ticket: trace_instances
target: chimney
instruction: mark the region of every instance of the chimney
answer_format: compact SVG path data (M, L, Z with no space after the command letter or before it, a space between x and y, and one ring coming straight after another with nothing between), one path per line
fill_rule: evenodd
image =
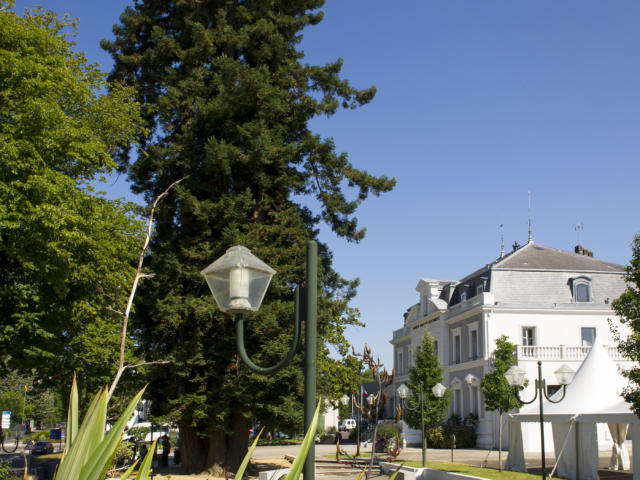
M577 254L586 256L591 257L593 257L593 251L591 251L583 247L583 246L579 244L574 247L574 252Z

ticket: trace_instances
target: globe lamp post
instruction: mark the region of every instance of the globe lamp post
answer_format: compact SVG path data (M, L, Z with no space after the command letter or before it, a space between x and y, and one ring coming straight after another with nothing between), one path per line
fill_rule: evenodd
M401 400L402 414L402 418L404 418L405 400L409 394L409 388L403 383L396 390L398 395Z
M420 387L420 394L422 430L422 464L423 468L426 468L426 438L424 422L424 402L423 385L421 382ZM446 391L446 387L440 383L433 386L432 391L433 395L438 399L443 397Z
M507 382L514 390L514 392L519 401L525 404L530 404L539 398L539 413L541 444L542 479L547 479L546 472L544 429L543 397L552 403L559 403L564 399L566 392L566 387L573 379L575 372L568 365L564 364L557 370L554 373L559 384L562 385L562 394L560 398L556 400L552 400L546 391L546 382L542 375L542 362L538 360L538 377L535 381L535 393L533 399L526 401L522 400L519 395L519 388L524 386L526 372L521 368L515 365L508 369L505 375Z
M304 312L300 313L300 288L296 289L294 296L294 332L289 351L283 360L275 365L267 367L256 365L249 357L246 351L244 341L244 315L258 310L261 304L272 277L277 272L250 252L246 247L236 246L229 248L224 255L201 271L220 310L235 315L237 350L243 362L252 370L261 374L270 374L287 366L295 354L300 340L300 325L303 318L305 322L304 401L304 420L305 432L309 429L315 411L317 346L317 242L308 240L306 252L306 279L303 295ZM312 441L303 472L305 480L315 480L315 446Z

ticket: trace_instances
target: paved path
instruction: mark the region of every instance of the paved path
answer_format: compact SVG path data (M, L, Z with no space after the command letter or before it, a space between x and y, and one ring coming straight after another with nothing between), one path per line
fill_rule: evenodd
M472 449L455 449L453 453L453 459L455 463L462 463L477 466L486 466L492 468L498 468L498 452L494 450ZM258 446L254 452L253 458L257 459L264 458L282 458L286 455L295 455L299 449L298 445L288 446ZM607 480L620 479L632 479L631 472L611 472L607 470L611 451L600 451L599 459L600 477ZM427 461L451 462L451 449L427 449ZM422 453L420 448L408 447L401 452L397 459L407 461L421 461ZM541 473L541 459L539 454L526 455L526 464L531 473ZM329 456L334 456L336 451L335 445L317 445L315 453L317 459L325 459ZM546 454L546 462L547 474L551 471L555 462L553 452ZM356 451L356 444L342 444L341 448L349 454L354 455ZM370 452L370 444L367 449L363 444L361 448L361 453ZM502 456L503 466L509 452L503 451Z

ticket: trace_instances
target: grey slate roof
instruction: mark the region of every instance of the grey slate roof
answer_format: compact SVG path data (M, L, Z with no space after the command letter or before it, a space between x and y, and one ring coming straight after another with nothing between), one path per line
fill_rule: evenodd
M604 272L613 273L624 273L626 267L613 263L607 262L583 255L544 246L531 242L505 258L499 260L493 264L492 269L497 270L549 270L576 271Z

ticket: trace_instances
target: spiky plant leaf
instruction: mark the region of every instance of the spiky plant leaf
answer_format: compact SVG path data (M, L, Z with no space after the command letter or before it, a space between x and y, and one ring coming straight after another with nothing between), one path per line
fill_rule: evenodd
M298 480L302 471L304 464L310 448L315 439L321 401L320 403L319 401L310 425L306 433L299 453L296 457L288 475L285 480Z
M247 466L256 447L259 439L261 435L264 430L264 426L258 434L249 450L245 456L235 475L235 479L241 480L243 476Z
M122 413L117 421L108 433L96 447L80 472L82 480L101 480L104 476L122 439L122 435L128 421L131 417L136 406L139 402L144 392L144 388L133 398ZM106 415L106 402L105 404L105 417Z
M156 446L156 441L153 441L151 447L148 451L137 473L135 480L146 480L149 474L152 462L153 456L153 452L155 452Z
M76 380L76 374L74 373L71 389L70 397L67 420L67 429L65 441L65 452L69 451L73 442L77 436L78 430L78 392Z

